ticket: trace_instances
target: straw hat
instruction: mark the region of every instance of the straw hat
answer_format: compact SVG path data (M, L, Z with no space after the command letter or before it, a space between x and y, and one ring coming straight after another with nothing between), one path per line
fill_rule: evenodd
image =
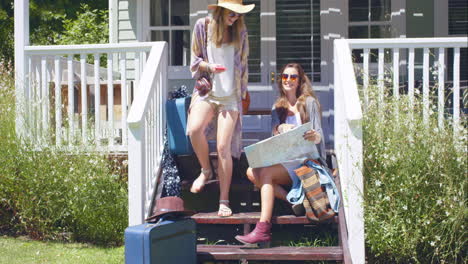
M244 5L242 4L242 0L218 0L218 4L216 4L208 5L208 9L214 9L219 6L230 10L240 14L244 14L249 12L254 9L255 5L255 4Z

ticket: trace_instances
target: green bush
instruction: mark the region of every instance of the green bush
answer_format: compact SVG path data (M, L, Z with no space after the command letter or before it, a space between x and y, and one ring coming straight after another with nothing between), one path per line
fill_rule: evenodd
M447 121L444 129L438 129L436 109L432 109L427 124L423 121L421 104L416 104L410 107L409 100L404 94L399 101L389 100L379 106L376 95L372 96L365 112L363 123L364 155L365 199L365 220L367 253L370 263L466 263L466 247L467 233L465 228L467 212L466 206L467 200L467 171L468 165L466 128L462 129L459 135L454 135L451 125ZM419 97L414 101L422 101Z
M113 166L105 154L99 153L85 153L64 151L56 148L44 148L40 150L18 139L15 134L14 88L13 81L7 76L2 76L0 83L0 154L0 211L0 231L8 228L10 232L25 233L34 238L57 239L64 239L89 242L108 245L121 244L123 239L123 232L127 224L127 186L126 179Z

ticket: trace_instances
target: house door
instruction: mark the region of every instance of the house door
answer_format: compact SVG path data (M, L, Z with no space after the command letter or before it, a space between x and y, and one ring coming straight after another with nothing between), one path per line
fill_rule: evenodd
M252 105L254 109L270 109L278 93L276 85L279 72L284 65L290 62L296 62L301 64L311 80L320 81L320 45L319 8L320 4L318 0L314 1L308 0L253 0L249 1L242 1L246 4L256 3L255 9L244 17L248 29L250 49L249 60L249 89L252 95Z

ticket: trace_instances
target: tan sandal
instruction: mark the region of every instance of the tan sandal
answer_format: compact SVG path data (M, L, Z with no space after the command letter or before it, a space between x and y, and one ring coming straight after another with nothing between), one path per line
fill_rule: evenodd
M193 183L190 190L193 193L198 193L202 191L206 183L211 179L213 174L211 169L206 169L202 168L201 170L201 174L199 176Z
M218 216L223 217L228 217L232 216L232 211L230 207L228 206L229 204L229 200L221 200L220 199L219 204Z

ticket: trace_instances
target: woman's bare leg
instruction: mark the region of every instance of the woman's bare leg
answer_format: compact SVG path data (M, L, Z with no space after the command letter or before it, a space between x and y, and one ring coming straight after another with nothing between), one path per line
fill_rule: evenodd
M221 111L218 116L217 146L218 156L218 174L220 182L220 202L220 206L219 210L218 215L223 216L228 216L232 215L232 211L230 209L227 201L229 201L229 192L232 176L232 166L231 144L233 133L239 114L237 111Z
M192 106L188 118L190 127L187 128L191 143L201 166L205 170L211 170L209 158L209 152L207 140L205 134L205 130L209 123L212 119L214 115L214 110L212 106L208 103L204 101L201 101ZM206 181L211 177L212 173L206 175L202 172L192 185L191 192L196 193L200 192L204 186Z
M254 169L252 171L253 174L258 181L260 187L261 195L261 209L260 222L270 222L271 220L273 210L275 194L275 185L286 185L291 184L291 180L287 170L281 165L277 164L269 167ZM280 193L277 195L283 196L281 189L277 189ZM283 191L285 190L281 188Z
M256 169L253 169L249 167L246 173L248 178L256 187L260 189L261 187L259 180L259 172L260 168ZM274 190L274 197L286 201L287 192L281 185L277 184L273 184Z

